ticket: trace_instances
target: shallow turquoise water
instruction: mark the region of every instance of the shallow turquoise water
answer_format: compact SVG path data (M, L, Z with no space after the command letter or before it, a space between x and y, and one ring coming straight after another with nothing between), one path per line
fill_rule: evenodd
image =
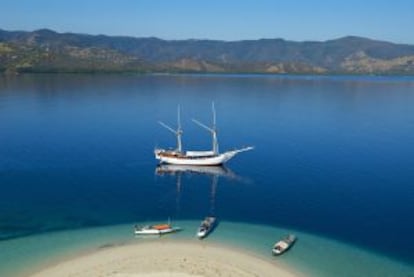
M414 267L348 245L297 231L260 225L256 225L221 221L218 226L211 235L200 243L214 243L234 247L257 255L276 263L283 264L306 276L382 276L409 277L414 273ZM183 228L181 232L160 237L136 237L132 234L133 224L127 224L108 227L91 228L73 231L63 231L31 236L5 241L0 241L0 276L23 276L28 273L32 273L47 265L53 264L63 259L73 257L80 254L84 254L106 246L152 240L182 240L199 241L195 236L195 231L198 226L199 221L177 221L173 223ZM286 234L293 232L298 236L298 241L291 250L282 256L276 257L271 256L271 248L275 241Z

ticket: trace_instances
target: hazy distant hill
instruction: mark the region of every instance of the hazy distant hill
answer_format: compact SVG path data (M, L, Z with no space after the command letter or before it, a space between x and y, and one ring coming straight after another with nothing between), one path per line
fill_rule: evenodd
M269 39L234 41L200 40L165 40L154 38L141 38L62 33L44 29L32 32L12 31L0 30L0 71L11 72L120 72L128 71L149 72L234 72L257 73L306 73L329 74L343 73L348 74L414 74L414 45L406 45L355 37L347 37L321 42L313 41L297 42L280 39Z

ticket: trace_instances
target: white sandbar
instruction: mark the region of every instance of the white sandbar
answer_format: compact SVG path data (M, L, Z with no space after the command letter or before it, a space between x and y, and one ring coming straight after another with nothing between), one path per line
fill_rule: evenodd
M299 276L279 265L277 261L266 260L238 250L202 242L156 241L119 246L107 247L86 255L62 262L47 268L30 276L35 277L74 276L78 277L89 276L141 277L145 276L154 277L224 276L246 277L251 276L271 276L288 277Z

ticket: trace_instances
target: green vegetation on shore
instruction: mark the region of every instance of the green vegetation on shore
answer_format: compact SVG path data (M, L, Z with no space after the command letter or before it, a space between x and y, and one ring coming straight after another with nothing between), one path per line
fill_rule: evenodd
M113 37L101 35L90 35L66 33L58 33L45 29L32 32L12 32L0 30L0 72L8 73L41 72L55 73L64 72L153 72L178 73L182 72L203 73L241 73L296 74L397 74L414 75L414 46L386 42L357 37L348 37L322 42L296 42L279 39L269 39L238 41L186 40L170 41L152 38Z

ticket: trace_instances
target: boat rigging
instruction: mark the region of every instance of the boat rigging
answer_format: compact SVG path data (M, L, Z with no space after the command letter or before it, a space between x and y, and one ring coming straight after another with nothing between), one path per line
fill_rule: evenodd
M182 137L183 131L181 127L180 108L178 106L177 115L177 128L176 130L159 120L159 124L177 136L177 147L173 150L169 150L158 148L154 149L155 158L160 161L160 163L183 165L195 165L199 166L212 165L219 165L223 164L232 158L233 158L236 154L254 149L251 146L239 149L227 151L222 153L219 152L219 147L217 135L216 120L216 113L214 103L212 103L213 125L211 128L196 119L191 120L196 124L210 132L212 136L212 150L204 151L183 151L182 142Z

